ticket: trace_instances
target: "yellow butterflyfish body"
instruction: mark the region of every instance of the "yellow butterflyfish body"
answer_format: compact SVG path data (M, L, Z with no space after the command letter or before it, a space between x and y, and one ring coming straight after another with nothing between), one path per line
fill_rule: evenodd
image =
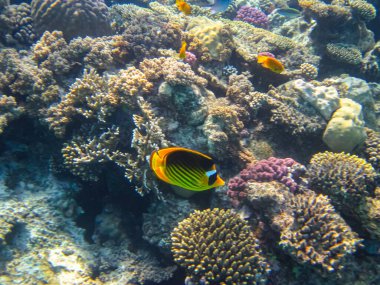
M215 164L210 157L197 151L185 148L177 147L169 147L171 148L166 148L155 151L151 154L150 161L150 166L158 178L165 182L188 190L197 191L203 191L226 184L220 177L217 172Z

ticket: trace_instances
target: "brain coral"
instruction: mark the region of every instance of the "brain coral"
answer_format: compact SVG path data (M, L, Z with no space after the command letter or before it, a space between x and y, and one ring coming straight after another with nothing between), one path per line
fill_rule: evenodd
M32 8L32 16L34 24L34 27L39 34L41 34L46 31L51 31L58 30L62 31L66 39L71 39L80 36L100 36L110 34L111 28L108 19L108 9L103 0L33 0L31 4Z
M297 195L292 199L293 216L289 219L293 222L287 224L281 231L281 238L280 245L297 261L303 264L307 264L323 273L328 272L333 272L343 268L345 259L359 247L360 240L357 235L334 210L327 197L323 195L316 195L312 192L307 194Z
M310 188L318 192L329 195L334 205L339 209L350 209L356 205L365 198L373 194L376 174L372 166L363 159L356 156L343 153L321 152L323 153L318 153L313 156L308 167L309 184Z
M253 236L250 228L246 222L240 219L238 215L231 212L231 210L217 209L196 211L187 218L180 222L176 228L172 231L172 249L174 260L182 266L186 268L188 276L192 281L197 282L201 280L207 285L214 284L245 285L264 284L269 270L268 265L262 256L257 241Z

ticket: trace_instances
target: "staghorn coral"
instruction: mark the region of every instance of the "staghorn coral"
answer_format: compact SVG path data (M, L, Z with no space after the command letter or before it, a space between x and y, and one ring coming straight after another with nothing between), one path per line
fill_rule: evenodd
M231 32L229 28L223 22L219 21L212 21L205 17L192 18L187 27L187 35L191 40L189 50L196 54L200 49L205 48L207 49L207 55L209 55L211 60L226 61L230 56L232 51L233 45L232 41ZM202 55L199 59L206 61L206 55ZM195 47L196 43L198 43L199 47Z
M2 42L8 45L30 45L35 41L37 37L35 34L32 23L31 13L31 9L29 4L25 3L21 3L20 5L12 5L6 6L4 10L0 15L0 38Z
M64 37L68 40L80 36L101 36L111 34L111 29L108 17L108 9L103 0L69 0L65 1L59 0L33 0L31 4L32 8L31 13L33 19L34 27L40 35L44 32L58 30L63 32Z
M205 284L239 284L243 285L254 284L265 284L269 271L269 267L262 255L257 241L252 234L250 228L246 222L240 219L238 215L233 213L229 210L215 208L212 210L196 211L187 218L180 222L171 234L172 244L172 249L174 260L186 269L188 277L194 282L198 282L202 280Z
M359 18L364 20L364 21L368 22L376 18L376 8L371 4L366 1L360 0L352 0L348 2L350 6L354 15L358 15Z
M85 71L82 78L77 80L70 88L70 92L65 95L57 105L52 105L48 110L46 121L57 136L62 136L65 134L66 126L71 123L78 116L79 116L87 120L97 121L99 123L105 123L106 118L110 116L113 110L117 107L120 102L119 98L113 93L108 93L108 88L106 79L100 76L93 70Z
M310 161L307 172L310 188L319 193L323 193L330 197L334 206L339 210L343 210L346 214L352 213L360 202L366 198L372 196L374 191L376 173L371 165L364 160L356 156L343 153L335 153L327 152L318 153L313 156Z
M25 97L32 94L38 94L42 92L51 85L55 83L49 71L43 68L39 69L28 57L21 55L14 49L4 49L0 51L0 90L5 94L14 96L17 99L24 101Z
M69 142L65 143L61 151L63 156L65 167L73 174L86 181L95 181L99 179L99 175L104 168L103 166L108 162L112 160L112 154L116 151L116 147L119 141L119 128L114 126L106 130L100 130L100 134L92 134L96 133L94 129L90 130L88 135L75 135Z
M2 95L0 95L0 135L2 134L6 126L8 125L10 121L15 119L20 116L23 112L24 108L17 106L17 103L14 97L10 96Z
M362 57L360 50L353 46L349 46L342 44L338 44L328 43L326 47L326 52L330 59L335 60L335 61L347 64L354 65L358 65L361 63Z
M346 263L348 258L354 253L359 246L361 241L356 233L352 231L342 218L335 212L327 197L323 195L317 195L310 191L309 193L296 195L291 200L292 215L287 216L288 221L282 225L280 240L279 245L298 262L301 264L305 264L316 270L320 271L322 274L327 273L336 272L342 270Z

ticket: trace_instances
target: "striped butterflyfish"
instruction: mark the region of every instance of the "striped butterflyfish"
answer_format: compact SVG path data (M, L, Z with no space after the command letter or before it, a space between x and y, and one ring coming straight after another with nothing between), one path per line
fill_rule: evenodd
M150 159L150 166L158 178L168 183L188 190L197 191L201 191L224 185L225 183L220 177L217 172L215 164L211 157L194 150L180 147L171 147L162 149L152 152Z

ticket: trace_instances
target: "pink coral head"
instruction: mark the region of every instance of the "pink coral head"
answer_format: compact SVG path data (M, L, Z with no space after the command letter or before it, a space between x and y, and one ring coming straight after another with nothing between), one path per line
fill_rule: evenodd
M187 51L185 53L185 57L183 61L191 65L192 66L197 62L197 58L196 55L191 52Z
M275 55L269 52L259 52L258 55L271 57L274 58L275 58Z

